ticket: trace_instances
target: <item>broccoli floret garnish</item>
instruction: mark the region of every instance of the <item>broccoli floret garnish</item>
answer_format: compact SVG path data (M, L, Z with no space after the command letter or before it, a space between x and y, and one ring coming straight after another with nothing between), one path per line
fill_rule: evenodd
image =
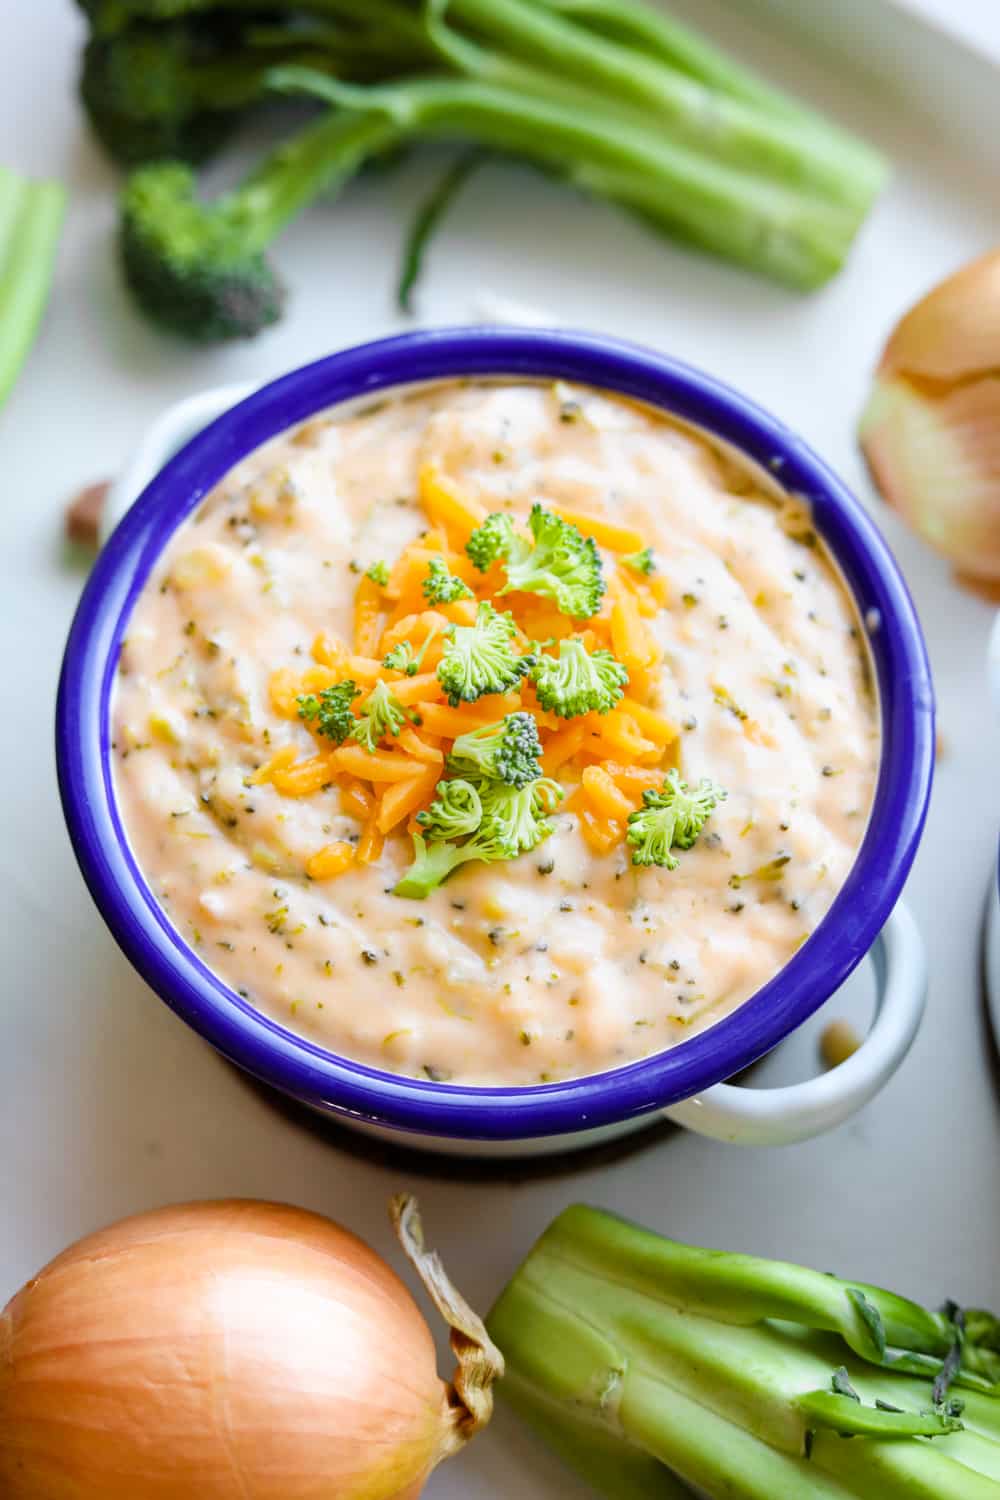
M474 701L485 694L503 693L513 688L535 663L532 655L517 656L512 643L518 632L509 615L498 613L487 601L479 603L475 625L469 626L451 626L448 631L444 653L437 669L437 675L448 696L451 706Z
M448 759L448 767L461 776L474 775L498 780L519 788L539 778L541 747L536 722L529 712L516 712L506 716L498 723L476 729L456 738Z
M675 869L679 862L670 852L672 848L687 850L693 846L711 812L727 795L726 791L704 777L693 791L680 778L677 770L671 770L666 777L661 791L648 790L643 793L643 807L629 815L627 839L632 848L632 864L643 866L657 865L669 870Z
M382 559L371 564L365 571L365 576L370 580L374 582L381 587L385 587L388 583L389 579L389 569L387 563Z
M177 333L201 342L253 336L281 316L285 291L264 253L273 239L319 192L331 190L354 173L366 157L386 143L386 128L371 116L333 112L277 148L239 186L210 205L198 200L196 178L190 167L178 162L159 162L137 169L126 182L120 205L120 246L125 276L138 302L150 317Z
M351 711L351 704L360 691L352 680L347 679L322 691L318 694L300 695L297 699L298 712L301 719L319 734L331 739L338 745L344 742L352 732L356 721Z
M545 710L567 718L595 711L602 714L610 711L621 698L629 679L625 668L610 651L602 648L588 653L582 640L564 639L559 644L559 657L543 654L538 655L531 673L539 703Z
M490 782L480 789L483 812L482 829L489 827L511 851L510 858L533 849L552 833L552 826L545 815L553 811L565 794L561 785L552 778L540 777L521 788Z
M536 503L532 508L528 521L532 542L518 535L508 514L494 513L471 534L466 550L476 566L483 570L499 557L506 563L507 580L500 594L515 590L538 594L552 599L560 611L576 618L588 618L598 610L605 589L600 556L593 538L585 538L578 528Z
M456 839L473 833L477 830L482 819L482 806L478 791L473 783L461 778L438 782L436 796L429 808L418 813L416 819L427 832L428 837L439 840Z
M358 718L353 722L352 737L370 753L374 753L383 737L389 734L397 736L408 718L406 710L393 693L390 686L383 680L379 678L361 706Z
M424 656L431 642L438 634L438 626L433 626L429 631L419 651L414 651L413 645L407 638L391 649L383 659L383 666L388 669L402 672L411 677L417 674L423 661Z
M422 589L427 600L431 603L447 604L462 599L474 597L473 592L462 579L452 574L443 558L436 557L429 560L427 577L423 580Z
M423 821L428 835L414 834L414 862L395 888L396 895L422 900L462 864L475 860L487 863L511 859L538 846L553 830L546 817L564 793L558 783L541 777L520 789L498 782L487 781L476 787L465 781L438 783L438 798ZM462 844L442 836L454 817L464 829L471 821L476 796L480 805L479 822ZM448 791L450 787L462 788L453 794Z
M647 547L634 553L622 557L621 561L623 565L640 574L648 576L656 570L656 565L652 549Z
M499 558L506 558L518 542L512 518L508 513L496 512L489 515L481 525L473 531L466 545L467 555L479 571L486 572L491 564Z

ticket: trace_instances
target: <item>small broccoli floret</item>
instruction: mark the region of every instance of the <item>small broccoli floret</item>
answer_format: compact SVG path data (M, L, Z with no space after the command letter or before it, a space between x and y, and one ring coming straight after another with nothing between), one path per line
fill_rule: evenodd
M389 734L397 736L407 720L407 711L394 695L389 685L379 678L361 706L351 731L352 737L370 753L374 753L383 737Z
M380 560L373 563L366 569L365 574L367 578L383 588L388 584L389 578L389 569L387 564L384 560Z
M534 593L552 599L560 611L578 618L588 618L598 610L605 587L600 556L593 538L585 538L578 528L536 503L532 508L528 521L532 542L516 534L510 517L501 513L492 514L472 535L466 549L477 567L483 568L499 557L506 563L507 580L500 592L520 591Z
M621 698L629 679L625 668L610 651L602 648L588 653L583 642L576 639L563 639L559 644L559 657L542 654L537 657L531 674L539 702L543 709L566 718L591 712L608 713Z
M534 848L553 831L546 817L564 793L558 783L541 777L520 789L500 782L486 781L476 787L464 780L438 783L437 798L423 821L428 835L414 834L414 862L394 889L397 895L414 899L424 899L462 864L472 861L491 862L508 860ZM459 837L458 826L470 834L462 844L450 840ZM457 831L449 838L443 831L454 823ZM476 828L470 828L478 801L479 809Z
M490 565L499 558L506 558L518 541L512 518L508 514L497 512L489 515L483 523L473 531L466 545L467 555L479 571L486 572Z
M490 781L479 788L483 811L481 834L488 833L511 851L507 858L513 858L518 854L531 851L554 831L546 816L564 796L563 788L552 778L539 777L521 788Z
M422 585L423 593L429 602L446 604L461 599L474 597L473 593L463 580L450 572L444 559L440 557L430 559L428 566L428 574Z
M153 320L195 341L208 342L253 336L281 317L285 290L264 254L271 241L320 191L330 190L355 172L366 156L388 144L393 135L384 122L372 117L332 113L280 146L237 188L210 205L199 202L194 172L181 162L161 162L139 168L127 181L120 204L120 248L126 280L142 308Z
M621 563L639 574L648 576L654 572L656 567L653 551L647 547L632 554L626 555L621 558Z
M411 642L407 638L396 645L383 659L383 666L388 669L402 672L411 677L416 675L422 663L428 647L438 634L438 626L433 626L429 631L419 651L415 651Z
M683 850L690 849L697 839L710 813L727 795L726 791L704 777L693 791L680 779L678 771L672 770L667 774L661 791L646 790L643 795L643 807L629 815L627 839L632 848L632 864L643 866L657 865L669 870L675 869L679 862L670 852L673 847Z
M535 663L532 655L518 656L512 645L518 631L509 615L498 613L487 601L479 604L475 625L469 626L453 626L448 630L444 654L437 668L437 675L448 696L451 706L476 700L483 695L506 692L515 686Z
M331 687L322 690L319 694L300 695L297 699L299 717L319 734L331 739L338 745L344 742L352 732L356 721L351 711L351 704L360 691L352 680L347 679Z
M427 809L418 813L416 819L426 831L429 838L441 840L455 839L474 833L478 828L482 818L482 804L476 787L468 780L457 778L451 780L438 782L435 799Z
M530 713L516 711L495 724L482 727L460 736L455 740L448 761L449 768L461 775L475 775L499 780L515 787L521 787L539 778L541 747L536 722Z

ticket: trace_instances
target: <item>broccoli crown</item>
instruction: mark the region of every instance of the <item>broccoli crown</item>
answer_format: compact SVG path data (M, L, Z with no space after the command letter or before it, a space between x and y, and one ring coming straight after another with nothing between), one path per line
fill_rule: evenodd
M517 656L512 643L518 631L509 615L498 612L486 601L479 603L475 625L469 626L453 626L448 630L444 653L437 669L437 675L448 696L449 703L454 707L461 703L474 701L484 694L502 693L514 687L534 663L533 655Z
M578 618L588 618L598 610L605 589L600 556L593 538L585 538L576 527L535 502L528 521L532 542L516 534L510 515L493 513L471 535L466 550L477 567L483 570L499 557L506 563L507 580L500 592L520 591L538 594L552 599L560 611Z
M482 806L479 794L474 784L464 778L438 782L435 799L429 808L417 814L417 820L427 831L428 837L440 840L452 840L474 833L479 827L482 817Z
M652 550L647 547L632 554L626 555L621 558L621 563L636 572L648 576L655 571L656 565Z
M388 583L389 579L389 569L387 563L382 559L371 564L365 571L365 576L370 580L374 582L381 587L385 587Z
M407 720L407 713L384 680L378 679L361 706L358 718L353 722L352 737L370 753L374 753L381 739L387 734L398 735Z
M318 694L300 695L297 699L298 712L301 719L319 734L331 739L337 744L343 743L353 731L356 722L351 709L352 702L360 692L353 680L346 679L339 683L323 690Z
M438 783L437 798L425 818L421 819L429 834L414 834L414 861L393 891L400 896L422 900L462 864L471 861L493 862L509 860L536 847L553 831L546 815L564 794L556 781L540 778L519 789L501 782L485 781L476 787L464 780ZM444 833L453 821L468 835L464 843L453 842L461 833Z
M572 717L590 712L607 713L621 698L629 679L625 667L605 648L588 653L582 641L577 639L562 639L559 644L559 656L539 654L531 673L539 703L543 709L565 718Z
M213 18L211 24L139 25L117 36L92 35L84 50L79 90L93 129L112 158L127 165L174 159L197 164L213 154L235 127L248 104L261 92L261 71L225 61L238 44L238 34L226 18Z
M463 580L450 572L443 558L436 557L429 560L428 573L422 584L423 593L430 603L451 603L460 599L474 597L472 591Z
M472 774L498 780L514 787L522 787L539 778L541 747L536 723L532 715L526 712L517 712L505 716L499 723L479 728L456 738L448 762L449 768L461 774Z
M508 514L497 512L489 515L483 523L473 531L466 545L467 555L479 571L486 572L490 565L499 558L506 558L518 541L512 519Z
M656 865L672 871L679 862L670 852L672 848L687 850L693 846L713 809L727 796L726 791L704 777L693 791L680 778L677 770L671 770L666 777L661 791L646 790L643 795L643 806L629 816L627 839L632 848L632 864L645 866Z
M238 211L228 213L225 199L216 209L205 208L195 199L195 174L182 163L165 162L140 168L128 178L121 200L120 245L125 274L132 291L149 316L173 330L200 342L252 336L281 316L285 293L263 253L248 247L245 215Z

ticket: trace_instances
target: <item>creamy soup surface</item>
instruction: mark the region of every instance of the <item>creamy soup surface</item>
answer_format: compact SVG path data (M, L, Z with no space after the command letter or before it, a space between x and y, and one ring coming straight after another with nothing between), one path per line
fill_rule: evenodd
M216 973L261 1011L337 1053L398 1074L478 1085L532 1085L602 1071L668 1048L732 1011L768 981L813 932L846 877L865 831L879 756L878 718L862 627L802 505L771 493L698 436L645 409L587 388L503 381L435 384L367 408L322 416L268 444L234 469L172 538L138 602L126 634L112 707L115 787L124 823L142 870L176 928ZM474 508L526 516L533 502L611 521L653 548L656 571L646 579L601 545L607 592L589 644L614 645L609 617L622 597L653 653L626 694L676 730L634 754L610 751L593 719L582 748L553 772L567 791L540 846L507 862L466 863L422 902L392 894L414 853L410 817L381 840L372 832L372 785L333 770L318 787L308 768L330 751L298 716L295 697L351 674L336 653L354 651L355 588L373 563L388 565L434 525L420 476L432 472ZM641 796L620 768L677 769L691 786L706 776L728 792L674 869L634 866L624 821L590 808L580 777L593 764L608 766L635 806ZM553 618L551 602L509 595L530 634L585 630L588 622ZM340 872L311 879L319 850L347 848ZM384 596L377 629L391 625L399 601ZM438 773L416 764L427 804ZM542 717L542 746L565 727ZM415 726L444 755L451 742ZM462 537L447 537L455 568ZM388 737L379 753L404 754Z

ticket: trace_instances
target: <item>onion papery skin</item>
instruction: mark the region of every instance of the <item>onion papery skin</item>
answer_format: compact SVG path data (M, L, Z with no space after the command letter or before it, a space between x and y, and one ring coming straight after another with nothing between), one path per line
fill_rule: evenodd
M860 427L861 447L876 487L913 529L954 564L960 575L981 585L1000 582L1000 250L970 262L932 289L900 319L886 343Z
M364 1242L320 1216L295 1208L244 1199L184 1205L138 1216L82 1240L54 1260L16 1295L0 1317L0 1497L4 1500L416 1500L454 1424L447 1388L437 1375L434 1342L418 1307L398 1277Z
M1000 377L986 374L944 389L934 389L903 376L878 377L861 425L861 446L874 481L884 499L929 543L969 578L989 583L1000 578Z

